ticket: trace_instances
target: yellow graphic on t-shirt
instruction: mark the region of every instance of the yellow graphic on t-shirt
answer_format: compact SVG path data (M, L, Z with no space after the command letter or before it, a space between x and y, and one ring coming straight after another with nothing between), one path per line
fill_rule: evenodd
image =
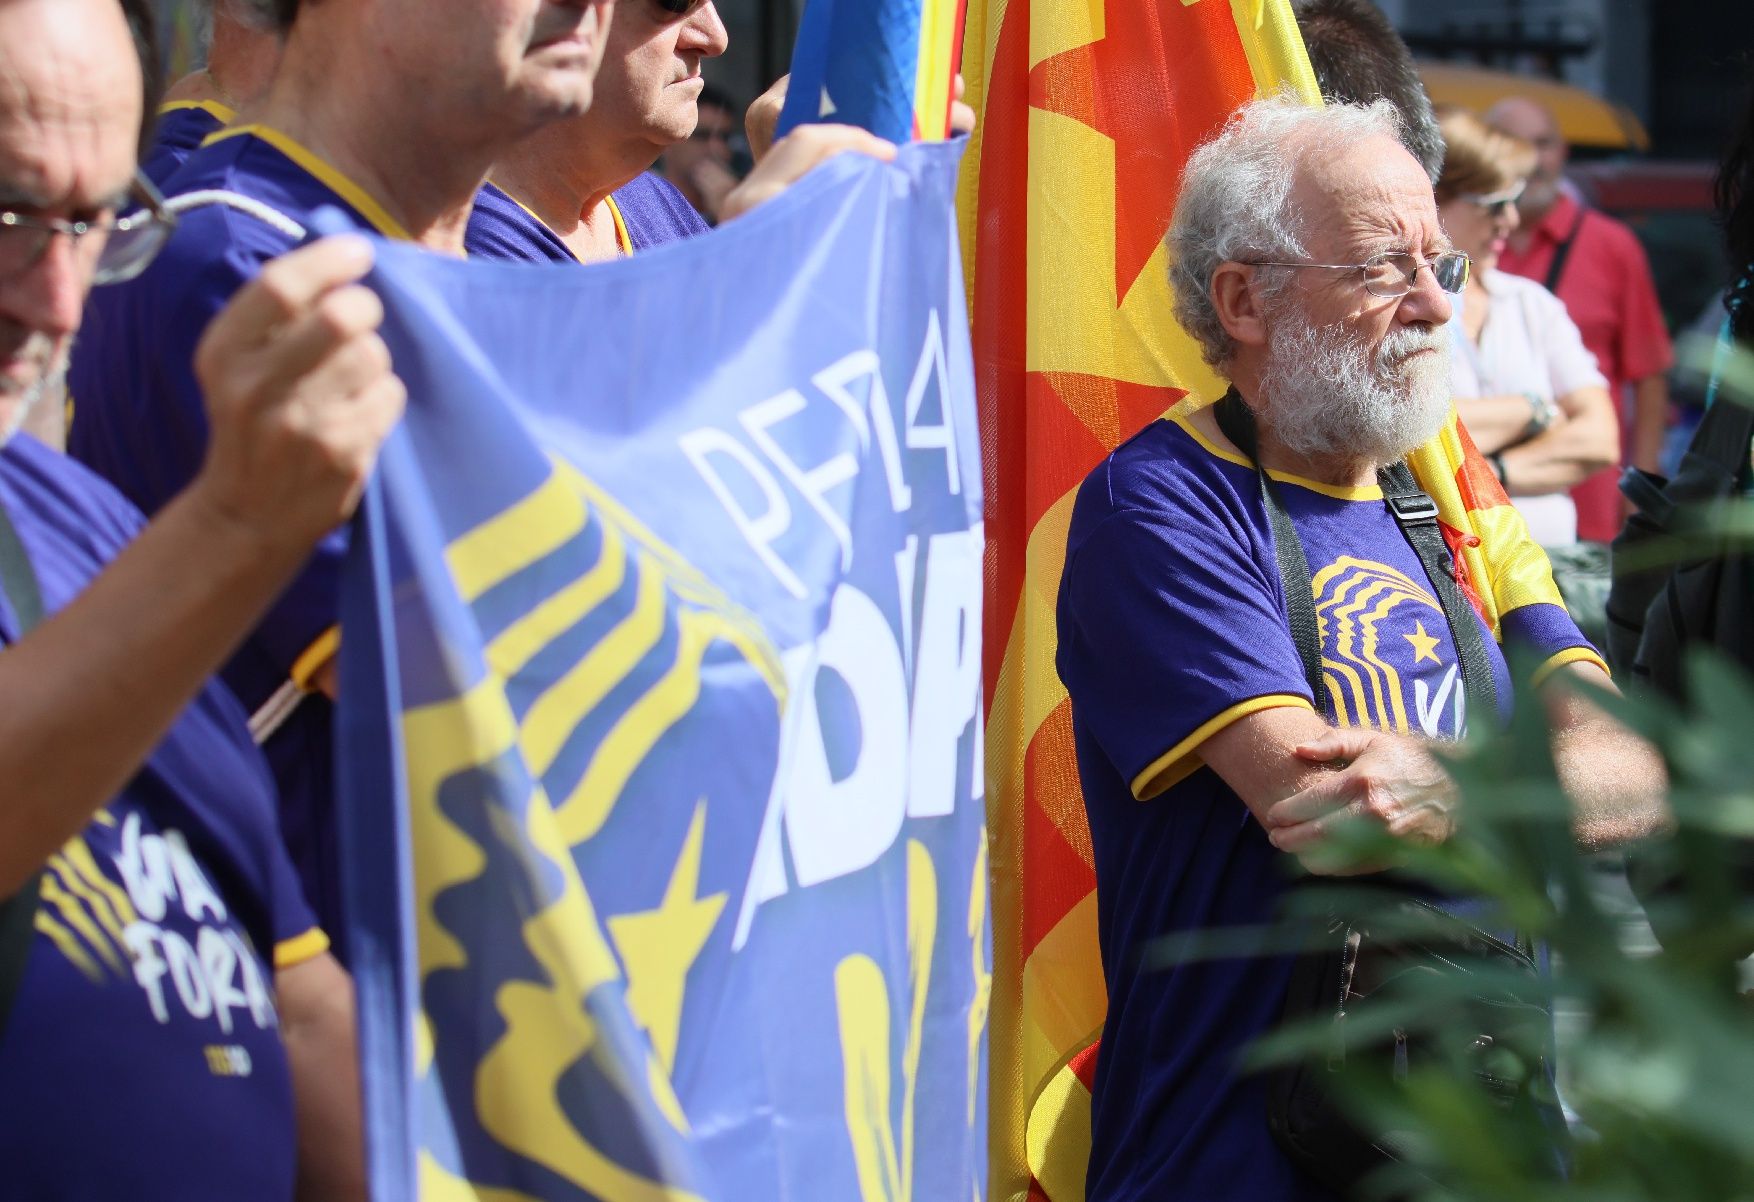
M1441 662L1435 651L1440 639L1427 634L1422 621L1417 621L1415 632L1404 636L1415 651L1415 663L1428 659L1435 663Z
M1325 680L1339 723L1403 732L1412 730L1403 675L1417 676L1423 660L1443 666L1436 649L1442 640L1427 633L1424 621L1429 616L1440 625L1444 620L1441 606L1426 588L1401 571L1381 563L1342 555L1311 578L1321 639ZM1422 729L1432 724L1430 685L1414 700ZM1452 681L1439 692L1446 701L1456 692Z
M45 864L34 925L58 953L96 986L114 979L133 980L154 1020L166 1025L181 1016L212 1024L221 1035L239 1029L267 1029L277 1025L272 983L246 933L233 923L225 903L179 831L150 829L135 812L120 819L103 812L95 821L119 832L114 846L99 852L83 834L74 836ZM247 1075L230 1051L227 1075Z

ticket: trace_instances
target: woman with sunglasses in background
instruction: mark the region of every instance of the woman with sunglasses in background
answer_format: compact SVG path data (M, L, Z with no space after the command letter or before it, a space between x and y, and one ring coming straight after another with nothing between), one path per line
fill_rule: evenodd
M1606 382L1561 301L1538 283L1498 271L1497 260L1518 220L1515 202L1536 159L1533 146L1497 131L1463 109L1441 109L1438 118L1448 148L1436 193L1442 225L1457 249L1469 254L1474 267L1451 320L1453 392L1462 421L1504 484L1538 543L1551 549L1577 543L1576 509L1566 490L1601 468L1618 462L1618 429Z

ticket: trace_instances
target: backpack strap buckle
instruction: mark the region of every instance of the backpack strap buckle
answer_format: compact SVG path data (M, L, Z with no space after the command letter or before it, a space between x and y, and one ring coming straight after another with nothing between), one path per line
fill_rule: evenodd
M1399 524L1405 526L1432 524L1437 522L1439 510L1434 500L1422 490L1408 494L1389 495L1385 498Z

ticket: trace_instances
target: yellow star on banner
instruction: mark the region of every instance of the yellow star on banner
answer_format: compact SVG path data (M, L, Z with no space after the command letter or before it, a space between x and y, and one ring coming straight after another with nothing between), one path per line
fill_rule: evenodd
M686 839L658 908L610 917L607 924L627 972L629 1008L647 1032L664 1071L672 1072L679 1037L687 974L708 940L727 901L725 892L697 899L706 806L704 798L698 802Z
M1437 637L1428 635L1421 620L1416 625L1416 632L1404 636L1415 649L1415 663L1428 659L1435 663L1442 663L1434 649L1440 641Z

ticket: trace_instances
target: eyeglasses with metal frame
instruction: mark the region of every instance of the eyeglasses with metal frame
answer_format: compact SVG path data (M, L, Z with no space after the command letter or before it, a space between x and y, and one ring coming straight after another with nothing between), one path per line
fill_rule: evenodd
M93 270L93 284L121 283L139 276L162 248L177 224L175 214L169 211L161 194L146 176L137 172L129 196L135 205L124 214L90 221L73 221L0 209L0 279L9 279L28 271L40 261L56 234L69 236L77 253L90 244L83 241L94 235L103 235Z
M1359 264L1333 264L1309 262L1263 261L1238 260L1246 265L1266 267L1358 271L1366 289L1371 295L1383 298L1398 298L1412 291L1418 270L1429 268L1440 288L1449 293L1459 293L1468 281L1471 269L1471 259L1464 252L1450 251L1425 260L1408 252L1388 252L1376 255Z

